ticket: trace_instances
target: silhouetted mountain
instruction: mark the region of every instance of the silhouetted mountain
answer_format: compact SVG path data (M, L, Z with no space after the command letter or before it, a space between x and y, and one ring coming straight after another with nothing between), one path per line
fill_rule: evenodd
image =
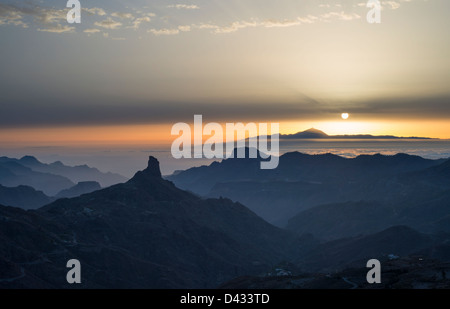
M319 205L331 203L343 203L349 201L369 200L380 201L392 200L398 198L399 192L403 192L404 188L395 177L403 173L423 170L441 164L445 160L430 160L415 156L399 154L393 156L375 155L363 155L350 159L345 158L331 154L315 155L309 155L297 152L281 155L278 168L273 170L260 170L258 159L249 159L245 160L229 159L206 166L192 168L167 177L179 187L201 195L213 197L223 196L242 203L248 207L270 223L280 226L287 224L287 220L303 210Z
M391 202L364 202L366 201L338 203L316 206L301 212L289 220L287 228L298 235L306 233L310 233L319 238L327 240L336 239L346 237L352 237L361 234L367 235L381 230L389 226L401 224L409 226L421 232L427 233L450 232L450 205L448 202L450 199L450 190L446 190L439 194L428 195L422 196L423 192L419 192L400 198L398 197Z
M450 159L441 164L431 167L427 169L413 172L404 174L401 179L404 182L416 182L426 186L437 186L441 188L450 188Z
M14 159L6 157L0 157L0 163L9 162L15 162L32 169L33 171L58 175L68 178L74 183L89 181L96 181L102 185L100 186L106 187L115 184L125 182L127 179L123 176L113 173L104 173L95 168L92 168L86 165L82 165L73 167L64 165L63 163L59 161L49 164L44 164L32 156L25 156L20 159Z
M157 160L150 158L148 167L123 184L116 185L71 199L61 199L36 211L26 212L16 208L0 207L0 287L69 287L65 280L66 261L73 258L79 259L82 265L83 287L134 288L203 288L214 287L227 280L243 274L257 274L272 264L293 257L300 248L301 243L284 231L270 225L239 203L234 203L227 199L202 199L177 188L170 182L162 179ZM6 282L4 278L16 278Z
M381 178L360 191L368 198L376 199L376 202L364 202L366 201L337 203L316 206L301 212L289 220L288 229L299 235L306 233L311 233L317 237L324 239L334 239L362 234L369 234L380 230L390 225L407 225L421 232L427 233L450 232L450 187L449 160L442 164L419 171L403 173L387 178Z
M289 139L348 139L431 139L426 137L399 137L390 135L386 135L376 136L368 134L346 135L329 135L322 131L317 129L311 128L311 129L293 134L280 135L280 140Z
M332 240L349 237L353 237L362 234L368 235L382 230L394 224L395 208L384 205L378 202L368 202L362 201L360 202L351 202L336 204L329 204L317 206L303 211L289 220L287 228L298 235L302 235L306 233L310 233L319 238L325 240Z
M99 183L94 181L87 181L85 182L79 182L78 184L71 188L60 191L55 197L58 198L71 198L79 196L83 194L90 193L101 189L101 187Z
M441 164L432 168L429 169L432 170L439 176L448 180L450 177L450 160L447 160Z
M0 160L0 184L9 187L13 187L23 185L30 186L37 190L42 191L47 195L52 196L56 194L60 191L76 185L66 177L57 175L35 171L28 167L22 165L16 161L6 159L3 156Z
M0 204L10 206L19 207L25 209L36 209L52 202L54 199L46 195L41 191L37 191L33 188L28 186L7 187L0 185Z
M280 135L280 138L283 139L300 139L313 138L311 139L320 138L327 138L330 136L323 132L323 131L312 128L311 129L293 134L287 135Z
M241 204L227 199L202 198L177 188L172 182L162 179L158 161L150 156L148 167L126 182L69 199L60 199L37 210L24 211L16 208L0 206L0 287L69 287L65 280L67 260L75 258L82 262L84 288L211 288L237 277L270 274L276 265L289 265L303 272L339 272L360 265L366 272L365 263L373 257L386 261L390 255L404 257L414 254L450 262L450 189L448 160L427 160L419 157L400 154L393 156L364 156L348 159L329 154L312 156L299 153L291 153L281 156L279 168L275 170L260 170L260 159L231 159L182 172L171 177L201 183L216 182L210 192L244 201L272 220L289 220L288 231L283 231L269 224ZM346 280L317 280L321 275L317 274L293 283L309 287L325 287L348 285ZM273 286L274 279L251 279L230 281L234 284ZM8 177L17 173L29 173L30 169L16 162L6 162ZM290 274L283 270L274 273Z

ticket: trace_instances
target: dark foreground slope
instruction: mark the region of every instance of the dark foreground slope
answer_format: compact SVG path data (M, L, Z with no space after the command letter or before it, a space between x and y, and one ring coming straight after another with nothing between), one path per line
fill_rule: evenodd
M157 159L150 158L147 169L137 173L130 181L72 199L61 199L37 211L26 211L9 207L0 207L0 288L62 288L69 287L66 281L66 264L69 259L79 259L82 266L82 288L211 288L240 275L258 274L270 265L297 255L294 251L301 247L289 234L268 224L242 205L225 199L202 199L176 188L171 182L162 180Z
M306 273L295 275L279 277L256 277L248 276L236 278L222 285L221 288L226 289L450 289L450 263L417 256L404 257L404 258L382 261L381 276L382 280L380 284L369 284L366 279L367 269L364 264L360 264L358 268L350 268L339 272L327 274L321 273Z
M369 235L341 239L320 244L309 250L303 252L295 264L280 265L277 274L271 273L264 276L245 276L236 278L222 285L221 288L284 289L328 289L332 288L343 289L368 288L414 288L418 289L431 288L450 288L450 234L429 235L420 233L406 226L394 226L380 232ZM381 264L381 284L369 284L365 278L369 270L366 266L369 259L378 259Z

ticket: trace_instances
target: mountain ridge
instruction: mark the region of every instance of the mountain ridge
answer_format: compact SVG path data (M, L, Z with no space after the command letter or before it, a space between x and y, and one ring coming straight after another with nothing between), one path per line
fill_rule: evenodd
M4 266L9 273L15 267L24 269L25 277L8 287L33 287L37 277L46 287L69 288L64 276L56 276L66 272L66 263L69 257L79 259L84 268L83 281L86 287L124 288L212 288L236 276L246 274L257 274L273 263L291 258L300 247L297 239L287 232L270 225L240 203L235 203L227 199L203 199L179 189L171 182L161 178L158 160L150 156L147 168L138 172L129 181L74 198L60 199L37 210L27 212L14 208L0 206L0 274ZM44 258L46 262L35 267L33 262ZM7 267L2 264L5 259L9 263Z
M323 138L330 139L417 139L424 140L435 139L437 138L421 137L412 136L408 137L402 137L390 135L382 135L376 136L378 135L364 134L357 134L351 135L353 134L337 135L329 135L322 131L314 128L310 128L310 129L292 134L280 134L280 140L285 139L319 139Z
M42 163L35 156L27 155L19 159L6 157L0 157L0 164L11 163L15 163L31 169L36 172L51 174L58 176L66 177L68 179L73 183L72 186L78 182L89 181L96 181L100 183L102 187L106 187L115 184L127 181L128 179L121 175L115 173L107 172L106 173L102 172L96 168L89 167L88 165L68 166L59 161L48 164Z
M22 185L15 187L7 187L0 184L0 204L10 206L17 207L25 209L35 209L51 203L55 198L47 196L44 192L36 190L30 186L26 186Z
M179 187L203 196L212 197L222 196L241 202L269 222L283 228L289 219L303 210L319 205L331 203L342 203L350 201L382 199L387 199L392 196L384 194L382 190L393 193L385 188L387 183L392 182L397 186L404 183L395 177L403 173L415 172L436 166L447 160L432 160L405 154L400 154L389 156L379 154L373 155L363 155L353 158L347 158L332 154L311 155L298 152L290 152L280 156L278 169L272 170L263 170L259 169L258 159L241 160L237 159L227 159L205 166L192 168L165 178L174 182Z
M62 190L56 196L55 194L55 198L71 198L79 196L83 194L90 193L94 191L102 189L99 183L95 181L83 181L85 182L80 182L78 183L74 186L70 188Z

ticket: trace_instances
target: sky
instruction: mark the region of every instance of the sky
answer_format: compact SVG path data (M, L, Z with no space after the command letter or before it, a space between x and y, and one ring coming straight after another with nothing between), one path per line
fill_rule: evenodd
M154 1L82 0L81 24L68 24L66 1L17 1L0 0L0 142L4 148L14 145L39 146L133 144L159 145L171 142L170 128L177 122L192 122L195 114L202 114L205 122L279 122L281 133L293 133L314 127L330 134L370 134L450 138L450 17L450 2L446 0L408 0L382 1L381 24L369 24L365 17L369 11L364 0L219 0ZM347 121L339 117L343 112L351 114Z

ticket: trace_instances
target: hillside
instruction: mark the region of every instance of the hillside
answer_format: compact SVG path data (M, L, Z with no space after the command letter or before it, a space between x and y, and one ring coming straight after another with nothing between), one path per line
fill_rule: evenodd
M288 233L268 224L242 205L226 199L201 199L177 188L170 182L162 179L157 160L151 157L147 168L139 172L127 182L71 199L61 199L36 211L24 211L16 208L0 207L0 264L2 268L0 282L2 287L39 287L64 288L68 286L65 280L65 264L69 258L78 258L83 266L83 287L124 288L210 288L239 275L260 273L270 265L296 256L301 244ZM19 278L8 282L5 277Z
M102 189L99 183L94 181L86 181L84 182L80 182L74 186L70 188L61 191L54 197L57 198L71 198L79 196L83 194L90 193L94 191Z
M51 196L55 195L61 190L69 188L75 185L71 180L63 176L42 172L38 172L15 161L5 160L4 157L0 159L0 184L9 187L14 187L23 185L31 187L39 191L43 191L46 195Z
M3 205L18 207L25 209L36 209L52 202L54 199L46 195L41 191L37 191L31 187L27 186L7 187L0 185L0 204Z
M13 162L29 168L33 171L43 173L62 176L69 179L73 183L75 184L79 182L90 181L97 181L103 188L115 184L125 182L127 179L123 176L110 172L104 173L95 168L90 167L86 165L74 166L68 166L59 161L53 163L47 164L41 162L33 156L25 156L20 159L17 159L5 157L0 157L0 164L3 163Z

